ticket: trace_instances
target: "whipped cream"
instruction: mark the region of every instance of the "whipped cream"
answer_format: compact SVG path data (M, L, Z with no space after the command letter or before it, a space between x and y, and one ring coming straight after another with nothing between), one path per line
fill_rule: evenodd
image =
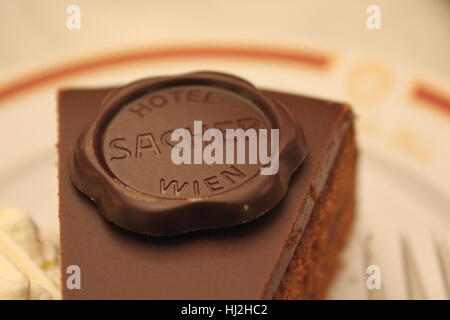
M24 211L18 209L0 208L0 299L30 299L34 300L43 299L61 299L58 253L58 247L48 239L44 239L31 219Z

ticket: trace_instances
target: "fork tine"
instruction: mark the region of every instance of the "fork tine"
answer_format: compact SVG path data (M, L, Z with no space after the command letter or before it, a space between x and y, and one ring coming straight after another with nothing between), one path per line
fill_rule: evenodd
M410 300L421 300L426 299L426 295L423 283L420 277L419 271L414 259L410 246L405 236L404 235L401 239L403 263L406 279L408 291L408 295Z
M442 237L443 236L434 236L434 245L438 259L441 271L442 276L444 280L444 283L447 295L447 299L450 299L450 257L449 250L446 243Z

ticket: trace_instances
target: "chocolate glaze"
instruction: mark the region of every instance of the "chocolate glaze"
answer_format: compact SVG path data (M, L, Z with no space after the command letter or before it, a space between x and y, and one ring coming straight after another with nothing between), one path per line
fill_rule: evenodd
M227 227L251 221L267 212L281 200L287 189L289 179L304 159L306 154L306 145L302 128L282 104L271 100L248 82L237 77L215 72L196 72L177 76L149 78L131 83L110 93L104 100L99 114L88 130L82 135L71 159L71 176L75 185L97 204L101 212L106 218L124 229L140 233L161 236L180 234L196 230ZM171 132L177 128L192 128L193 122L200 120L210 128L227 129L280 129L279 173L272 175L260 175L260 164L174 164L171 158L172 143L170 139Z
M301 167L292 177L286 195L270 212L250 223L219 230L207 230L176 237L167 238L140 236L115 227L99 214L96 207L73 186L68 173L68 160L79 136L98 114L99 104L112 89L82 90L61 91L59 99L59 176L60 220L63 284L68 276L65 271L68 266L74 264L80 266L82 273L82 290L69 290L63 286L63 297L67 299L271 299L307 224L314 205L325 184L336 153L352 121L350 109L346 105L272 91L263 91L266 96L285 105L302 125L308 145L308 155Z

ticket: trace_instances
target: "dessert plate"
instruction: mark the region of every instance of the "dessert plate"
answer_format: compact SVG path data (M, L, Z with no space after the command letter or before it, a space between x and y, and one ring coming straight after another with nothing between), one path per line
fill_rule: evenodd
M349 54L319 47L290 47L268 48L255 44L255 46L187 47L158 47L135 49L124 52L74 61L62 66L55 66L0 86L0 133L2 156L0 160L0 205L25 208L45 233L58 235L56 148L57 137L56 118L56 99L58 87L92 87L117 85L153 75L174 74L196 70L216 70L237 74L262 87L351 103L357 116L357 129L360 151L358 190L358 215L351 240L343 255L343 265L330 292L330 299L365 299L373 297L389 299L408 299L407 262L402 250L402 244L408 243L423 284L426 298L447 299L446 287L437 253L436 238L442 244L450 244L450 180L448 140L450 136L450 93L443 90L450 87L448 81L418 69L407 68L391 61L382 61L363 55ZM368 290L367 280L371 275L369 265L378 265L381 289Z

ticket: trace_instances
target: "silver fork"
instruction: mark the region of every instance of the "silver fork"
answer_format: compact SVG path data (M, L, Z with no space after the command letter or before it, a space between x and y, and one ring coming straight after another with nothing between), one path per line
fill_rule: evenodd
M401 246L403 265L407 286L407 294L409 300L420 300L427 299L427 295L425 289L417 264L406 236L401 236ZM434 247L446 291L447 299L450 299L450 252L443 237L436 236L433 240ZM363 247L364 261L367 266L375 263L371 247L372 236L367 236L363 241ZM384 284L383 285L382 290L368 290L368 298L371 300L381 300L385 299L384 293L385 289Z
M403 236L401 240L403 263L404 266L408 292L408 298L411 300L420 300L427 299L427 296L424 287L423 281L420 275L415 259L414 259L411 247L405 236ZM441 237L435 237L433 242L435 251L437 256L444 284L446 290L447 298L450 299L450 261L449 252L445 242Z
M442 237L438 236L439 237L435 237L434 242L435 249L438 256L442 276L444 280L445 287L447 295L447 299L449 299L450 301L450 252L448 247L447 244Z

